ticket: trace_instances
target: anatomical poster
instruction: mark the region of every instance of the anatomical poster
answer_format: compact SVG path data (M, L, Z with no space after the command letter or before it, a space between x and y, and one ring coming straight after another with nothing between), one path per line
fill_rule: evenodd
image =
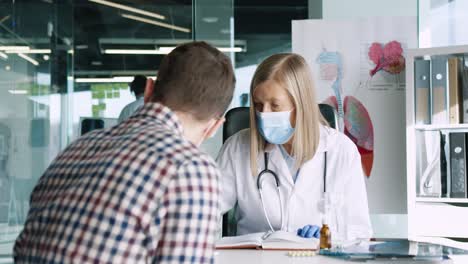
M406 178L405 161L405 51L409 48L417 48L417 29L415 17L378 17L347 20L312 20L292 21L292 51L305 57L312 71L319 103L325 103L334 107L338 116L338 129L351 139L355 143L360 154L364 174L369 180L367 185L378 184L382 188L388 188L404 198Z

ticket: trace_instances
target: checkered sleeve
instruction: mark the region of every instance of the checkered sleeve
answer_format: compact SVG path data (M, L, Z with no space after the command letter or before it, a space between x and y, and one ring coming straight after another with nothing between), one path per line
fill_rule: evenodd
M154 220L161 225L161 234L153 261L157 263L214 263L214 245L215 235L219 213L219 207L218 203L219 189L218 183L219 177L219 172L213 161L203 160L193 160L186 163L180 167L176 175L171 182L162 200L163 210L167 210L163 215L163 219L158 219Z

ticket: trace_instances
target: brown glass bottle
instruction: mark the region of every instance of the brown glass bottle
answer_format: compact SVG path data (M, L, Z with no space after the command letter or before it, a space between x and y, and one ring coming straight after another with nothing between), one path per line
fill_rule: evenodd
M330 249L331 247L331 233L329 228L327 224L324 223L320 231L320 249Z

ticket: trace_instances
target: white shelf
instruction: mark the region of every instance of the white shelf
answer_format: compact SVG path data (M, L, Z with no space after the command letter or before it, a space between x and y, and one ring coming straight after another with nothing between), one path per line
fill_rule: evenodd
M423 48L411 49L407 51L407 57L419 57L437 55L458 54L467 54L468 52L468 45L459 45L457 46L444 47L428 48Z
M456 124L416 124L415 116L416 106L416 96L414 84L415 79L414 60L423 57L437 55L453 55L468 54L468 45L462 46L443 47L422 49L415 49L407 51L406 56L406 148L408 218L408 236L425 238L434 237L440 240L445 237L468 238L468 225L465 223L468 218L468 198L447 198L425 197L417 197L418 172L421 168L418 167L418 155L424 146L418 145L420 138L419 132L429 131L456 132L468 132L468 123Z
M468 250L468 243L466 242L461 242L451 239L443 237L438 237L420 236L416 236L414 237L408 237L409 240L418 242L427 243L438 244L450 247L453 247L461 249Z
M432 125L416 125L413 127L417 130L455 130L468 129L468 124L464 123L465 124L450 124Z
M420 197L415 198L416 202L438 203L467 203L468 205L468 198L446 198Z

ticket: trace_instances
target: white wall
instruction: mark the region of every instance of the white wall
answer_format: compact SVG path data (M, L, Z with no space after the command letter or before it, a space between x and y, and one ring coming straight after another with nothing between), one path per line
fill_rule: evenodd
M373 42L386 43L392 40L398 40L406 47L416 47L416 17L382 18L371 18L293 21L292 35L293 39L292 45L293 51L298 53L305 57L311 68L317 89L317 96L319 103L335 93L331 89L331 83L320 78L320 67L317 63L317 58L323 49L341 53L343 75L341 91L342 97L351 95L357 97L368 111L373 124L373 141L374 159L371 175L366 180L370 212L377 214L397 214L406 213L406 185L405 156L405 103L404 80L404 74L392 76L381 73L376 75L370 79L369 72L374 66L367 60L367 47ZM405 26L405 30L400 29Z
M376 177L371 177L367 183L372 223L376 237L403 237L407 235L406 206L406 179L405 175L395 175L394 178L387 179ZM417 0L323 0L323 6L322 15L323 19L339 19L337 20L356 18L370 17L417 16L418 12ZM391 208L387 208L385 199L392 198L399 201L388 201L392 204ZM390 185L394 188L385 188ZM406 117L402 116L403 120Z
M364 17L381 16L387 17L392 16L417 16L417 0L323 0L323 19L331 19L354 18Z
M456 45L464 45L468 44L468 36L466 26L468 19L467 13L468 9L468 1L464 0L460 0L449 2L445 0L440 0L436 1L421 1L419 5L420 12L419 23L420 32L419 39L419 47L423 48Z

